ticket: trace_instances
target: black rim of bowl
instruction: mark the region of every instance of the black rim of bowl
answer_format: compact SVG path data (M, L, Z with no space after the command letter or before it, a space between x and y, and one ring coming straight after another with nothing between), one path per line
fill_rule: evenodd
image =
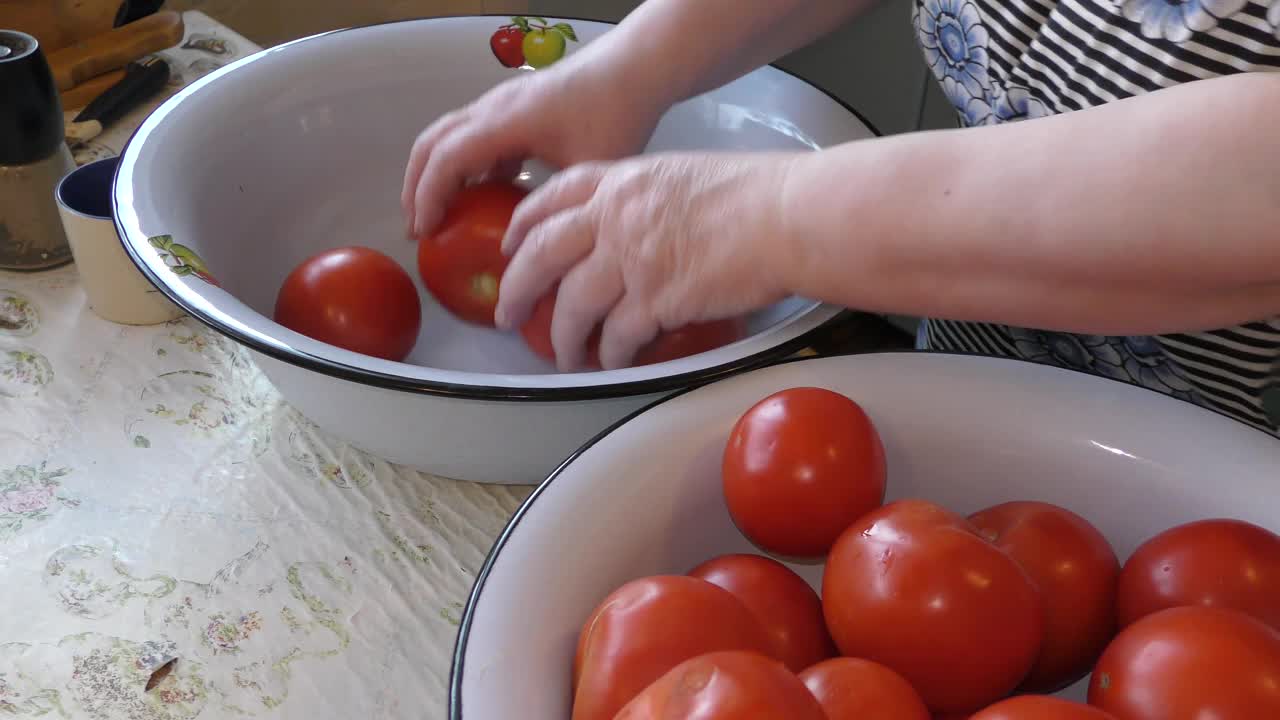
M822 324L800 335L755 353L718 365L688 372L635 381L570 387L519 387L463 384L412 378L365 369L312 354L275 338L265 339L232 326L215 313L206 312L181 297L151 269L128 240L129 233L120 220L120 203L115 188L119 181L121 162L112 180L113 220L127 255L148 281L186 313L215 331L265 356L334 378L386 389L431 395L493 401L566 402L655 394L704 384L784 359L800 351L822 336L828 327L849 316L849 311L841 311ZM302 43L337 34L393 24L455 20L462 18L505 18L510 14L488 13L391 21L338 29L290 41L287 45ZM818 91L859 120L875 138L883 134L859 111L823 87L775 64L769 64L775 69ZM267 48L214 72L197 82L234 71L239 65L273 49ZM568 21L612 25L616 23L571 16L555 16ZM171 97L150 113L168 112L179 100ZM136 138L141 125L131 135L120 154L123 159ZM823 305L817 304L808 312L819 311Z
M486 583L502 550L537 500L562 473L580 457L607 437L636 418L660 406L703 388L690 387L654 401L634 411L606 428L579 447L552 471L519 506L498 535L488 552L474 582L460 621L452 657L448 687L448 720L463 720L462 690L466 652L477 606ZM811 357L793 358L770 364L770 368L791 364L867 355L927 355L949 357L984 358L1043 367L1051 370L1092 377L1129 386L1174 400L1221 416L1240 426L1254 431L1274 440L1276 436L1214 408L1202 405L1121 380L1079 370L1025 360L1020 358L999 357L970 352L925 350L916 349L849 353Z

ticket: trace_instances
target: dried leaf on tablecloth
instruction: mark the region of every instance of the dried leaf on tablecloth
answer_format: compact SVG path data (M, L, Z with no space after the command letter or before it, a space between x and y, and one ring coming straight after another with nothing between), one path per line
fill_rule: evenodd
M151 691L171 673L177 661L177 658L172 658L158 668L152 673L147 682L144 689L145 693Z

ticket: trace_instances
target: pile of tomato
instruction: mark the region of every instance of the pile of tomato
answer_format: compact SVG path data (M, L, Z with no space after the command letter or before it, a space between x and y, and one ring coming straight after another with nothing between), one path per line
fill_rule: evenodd
M277 297L273 319L296 332L351 351L400 362L412 352L421 329L421 306L417 290L408 273L389 256L366 247L344 247L322 252L305 260L287 277ZM418 270L425 286L438 303L458 319L474 325L493 327L500 283L509 261L500 246L515 209L528 191L508 182L489 181L465 187L458 193L436 231L418 240ZM638 352L631 365L636 366L668 361L712 350L744 337L748 328L742 318L734 318L690 325L661 334ZM520 333L531 351L549 361L556 360L550 333L556 297L554 290L540 300ZM588 367L598 368L599 329L589 341Z
M885 503L886 460L876 427L857 402L829 390L800 387L763 398L736 421L721 463L724 500L736 527L763 553L713 557L686 574L639 577L614 590L583 623L572 668L573 720L739 719L850 720L1268 720L1280 719L1280 535L1237 519L1207 519L1168 529L1142 544L1122 566L1106 538L1086 519L1063 507L1035 501L1011 501L965 517L921 498ZM784 563L768 556L824 565L820 594ZM1051 696L1088 675L1088 705Z

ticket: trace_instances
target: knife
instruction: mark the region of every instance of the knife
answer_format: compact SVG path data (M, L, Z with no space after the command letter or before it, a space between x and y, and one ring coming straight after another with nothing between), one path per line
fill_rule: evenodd
M164 59L153 56L127 65L123 78L92 101L67 125L64 134L68 144L84 143L96 137L107 127L129 112L157 94L167 85L171 70Z
M108 89L116 84L124 77L125 71L121 68L97 76L61 93L62 107L65 111L77 111L83 108L91 101Z

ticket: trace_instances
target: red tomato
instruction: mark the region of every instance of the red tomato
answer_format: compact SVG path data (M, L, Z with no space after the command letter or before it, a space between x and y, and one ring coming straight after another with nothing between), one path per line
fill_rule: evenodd
M1160 611L1141 619L1121 631L1104 652L1092 676L1088 694L1090 704L1112 713L1119 720L1273 720L1280 717L1280 633L1254 618L1237 611L1189 605Z
M829 720L931 720L930 713L920 696L905 678L887 667L867 660L841 657L826 660L801 672L799 678L819 701Z
M1280 536L1260 527L1238 520L1212 519L1187 524L1165 531L1140 546L1127 561L1120 577L1117 606L1120 623L1125 626L1153 612L1172 607L1194 605L1228 608L1245 612L1280 631Z
M274 311L275 321L303 335L350 351L394 361L404 360L416 343L421 321L421 305L417 289L407 272L391 258L375 250L362 247L344 247L323 252L304 261L287 276L277 296Z
M1021 685L1023 692L1050 693L1068 686L1086 675L1115 632L1115 591L1121 565L1106 538L1085 519L1061 507L1041 502L1010 502L973 514L969 519L982 535L1013 557L1030 576L1040 591L1046 614L1045 632L1036 665Z
M509 261L501 251L501 242L516 206L528 194L524 189L505 182L486 182L464 188L457 195L434 234L420 238L418 248L418 267L425 285L439 303L460 319L477 325L494 326L494 314L499 293L499 283Z
M683 662L649 686L624 707L614 720L753 720L828 720L819 704L800 681L778 661L757 653L742 651L726 651L705 654Z
M934 713L970 712L1008 695L1026 676L1037 658L1044 627L1042 603L1033 581L1011 557L981 537L964 518L934 504L919 500L896 501L868 514L849 527L832 548L825 569L822 598L829 629L842 654L880 662L907 678Z
M971 716L970 720L1118 720L1108 712L1087 705L1047 696L1024 695L999 702Z
M733 520L746 537L762 549L785 557L811 559L824 556L841 533L861 516L883 504L886 479L884 452L877 430L860 406L841 394L820 388L798 387L772 394L751 407L734 425L723 456L722 477L725 500Z
M537 355L554 363L556 359L551 336L551 326L554 310L556 290L554 289L536 303L527 321L521 328L521 333L528 347ZM598 328L587 341L587 366L594 369L600 367L598 352L600 333Z
M774 643L773 656L782 661L795 673L837 653L826 627L821 602L816 592L804 579L778 561L757 555L736 554L722 556L706 562L693 569L689 574L711 582L731 592L753 612Z
M661 333L657 338L638 351L631 364L635 367L669 361L709 351L737 341L746 335L747 325L744 318L733 318L703 323L695 323L676 330ZM551 326L555 304L555 291L544 296L536 305L521 331L527 345L534 353L547 360L555 362L555 354L551 338ZM600 366L599 353L600 332L598 328L587 341L588 348L587 367L597 370Z
M724 650L747 650L768 654L773 644L750 610L729 592L704 580L685 576L654 576L628 582L608 596L594 611L584 627L586 638L582 643L572 720L612 720L621 708L654 681L680 663L706 653Z

